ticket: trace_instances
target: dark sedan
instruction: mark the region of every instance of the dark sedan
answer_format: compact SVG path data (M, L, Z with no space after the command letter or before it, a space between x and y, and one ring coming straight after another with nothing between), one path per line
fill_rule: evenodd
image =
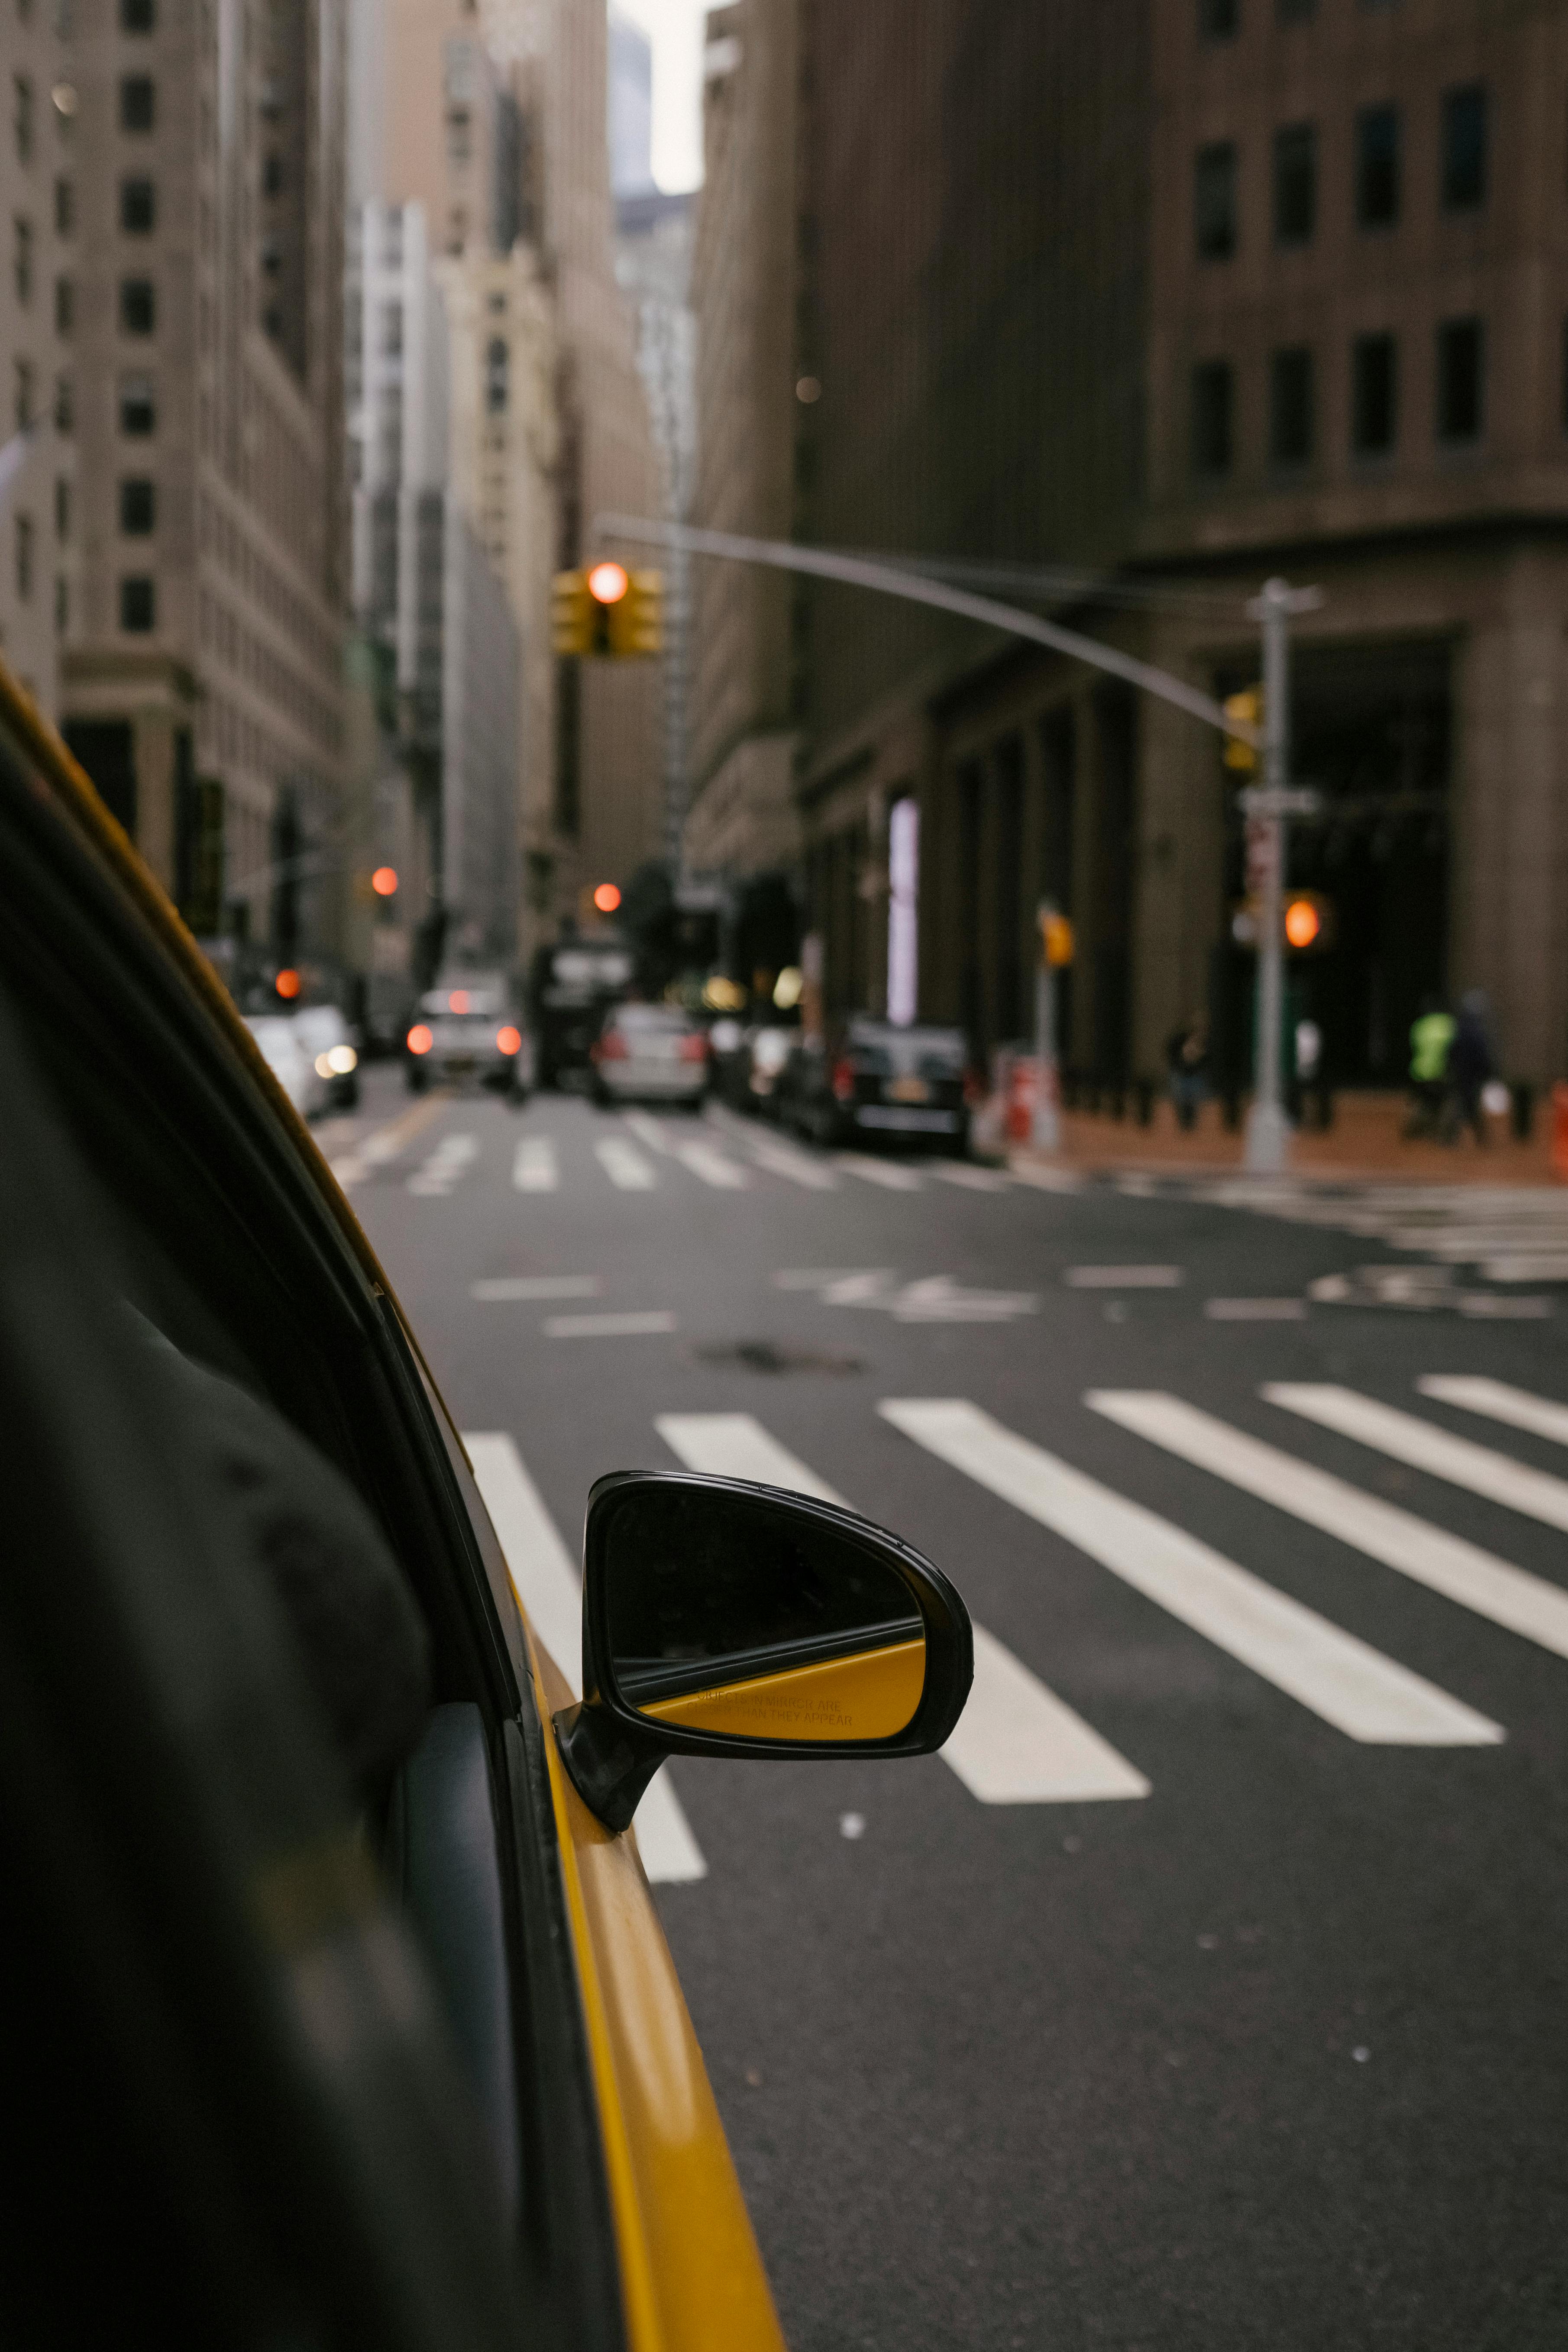
M823 1144L858 1139L927 1141L965 1151L968 1147L970 1110L967 1048L960 1030L923 1026L902 1027L867 1018L851 1019L837 1040L803 1039L789 1056L778 1082L780 1117L799 1134Z

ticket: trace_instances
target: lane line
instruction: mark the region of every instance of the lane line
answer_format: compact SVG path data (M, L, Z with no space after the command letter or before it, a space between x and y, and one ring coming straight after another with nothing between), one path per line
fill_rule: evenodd
M406 1191L420 1197L444 1197L449 1194L479 1153L479 1139L470 1133L449 1133L443 1138L430 1156L407 1181Z
M546 1336L552 1339L614 1338L674 1332L678 1327L676 1314L671 1311L653 1311L552 1317L546 1319L542 1328Z
M1205 1302L1205 1318L1218 1321L1297 1321L1308 1319L1309 1308L1306 1300L1300 1297L1211 1297Z
M1092 1409L1130 1430L1514 1633L1568 1659L1568 1591L1314 1465L1240 1431L1175 1397L1157 1392L1092 1391L1084 1399Z
M719 1189L737 1190L750 1188L751 1179L748 1170L728 1158L715 1144L699 1140L689 1140L678 1145L676 1154L682 1165L706 1183Z
M892 1400L879 1404L881 1414L922 1446L1073 1544L1189 1627L1353 1739L1365 1743L1434 1746L1493 1744L1504 1736L1497 1726L1153 1513L1108 1488L1007 1429L965 1400Z
M1184 1283L1184 1270L1179 1265L1147 1264L1116 1265L1084 1265L1067 1268L1063 1277L1066 1286L1087 1289L1176 1288Z
M559 1171L554 1139L547 1136L523 1138L517 1146L512 1170L512 1184L520 1192L531 1193L553 1192L559 1188Z
M863 1180L892 1191L913 1192L923 1189L921 1177L898 1163L848 1151L837 1151L832 1156L834 1165Z
M658 1179L655 1170L626 1139L613 1136L597 1139L594 1146L595 1155L615 1186L624 1191L646 1191L657 1188Z
M1331 1383L1270 1383L1260 1391L1266 1400L1413 1466L1559 1529L1568 1532L1568 1482L1516 1463L1510 1458L1374 1400Z
M1568 1444L1568 1407L1491 1379L1453 1376L1426 1376L1416 1381L1418 1391L1437 1401L1480 1414L1559 1444Z
M1137 1770L984 1627L974 1624L974 1681L963 1716L940 1753L973 1797L987 1804L1116 1801L1148 1796L1151 1785ZM658 1415L658 1432L687 1467L710 1475L744 1478L793 1490L846 1507L844 1498L747 1413Z
M465 1433L463 1442L507 1562L515 1591L534 1631L578 1699L581 1696L581 1588L574 1566L510 1435L505 1433ZM648 1878L655 1883L686 1883L706 1876L707 1865L665 1773L661 1771L644 1796L636 1819L638 1846Z
M603 1286L599 1277L582 1276L552 1276L499 1277L480 1279L470 1285L470 1295L475 1300L486 1303L599 1297Z
M450 1098L449 1090L441 1088L401 1114L395 1120L377 1129L341 1160L331 1161L332 1171L345 1191L380 1167L399 1157L419 1132L439 1117Z

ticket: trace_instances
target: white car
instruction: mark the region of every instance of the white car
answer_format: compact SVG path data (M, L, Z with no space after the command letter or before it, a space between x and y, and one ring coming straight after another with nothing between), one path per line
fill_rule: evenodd
M655 1099L700 1107L707 1092L710 1074L709 1039L703 1027L679 1008L627 1003L616 1008L606 1018L599 1037L591 1050L595 1098L603 1104L614 1099Z
M304 1008L292 1017L296 1036L313 1060L316 1072L327 1086L329 1102L335 1108L353 1108L359 1100L358 1054L348 1022L340 1008L331 1003Z
M300 1116L309 1119L325 1108L329 1098L329 1081L318 1072L313 1055L297 1031L295 1018L279 1015L246 1016L246 1024L277 1079Z

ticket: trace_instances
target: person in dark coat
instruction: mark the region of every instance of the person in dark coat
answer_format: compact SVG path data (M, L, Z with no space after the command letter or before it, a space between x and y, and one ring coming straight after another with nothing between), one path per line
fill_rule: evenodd
M1486 1145L1487 1136L1482 1104L1483 1090L1495 1071L1488 1024L1488 1002L1482 991L1470 991L1463 997L1448 1051L1446 1074L1447 1088L1443 1122L1443 1139L1449 1144L1457 1143L1462 1128L1469 1126L1479 1145Z

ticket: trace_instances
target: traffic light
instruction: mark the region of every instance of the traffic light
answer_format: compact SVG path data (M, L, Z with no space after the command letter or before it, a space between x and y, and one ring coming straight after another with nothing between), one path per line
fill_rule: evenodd
M1321 892L1295 889L1286 895L1282 919L1287 950L1299 953L1321 951L1334 945L1335 928L1333 903Z
M603 658L632 657L659 653L663 646L663 579L658 572L628 572L620 563L606 560L584 572L557 573L552 585L552 648L557 655Z
M1223 706L1226 717L1261 731L1266 704L1261 688L1251 688L1227 697ZM1253 744L1241 736L1226 736L1223 754L1224 763L1228 769L1244 773L1256 772L1259 761L1259 752Z

